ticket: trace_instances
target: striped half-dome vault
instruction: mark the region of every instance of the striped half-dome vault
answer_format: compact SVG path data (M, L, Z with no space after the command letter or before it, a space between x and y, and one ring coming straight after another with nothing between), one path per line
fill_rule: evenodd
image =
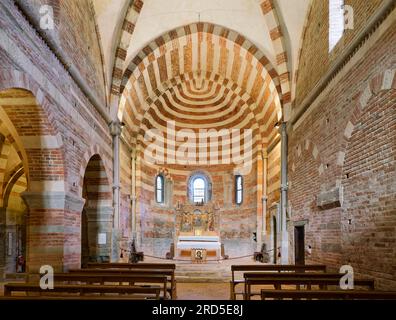
M150 43L132 60L123 78L123 93L120 104L119 118L127 124L125 134L133 145L142 138L148 129L155 128L165 131L167 121L175 121L176 130L189 129L196 131L203 128L220 130L225 128L252 129L254 138L265 145L275 138L277 133L273 126L282 117L279 95L280 89L278 75L266 57L249 41L235 32L222 27L206 23L197 23L173 30Z
M199 170L206 171L213 181L213 201L223 208L228 208L227 214L222 217L222 239L229 242L228 249L231 255L249 252L251 248L250 236L260 223L261 203L258 198L261 175L261 151L279 138L275 124L282 119L280 78L269 60L251 41L236 32L220 26L207 23L194 23L168 32L148 44L131 60L122 80L122 93L118 114L120 120L125 123L123 135L129 146L137 151L136 176L136 190L139 201L138 206L137 223L142 235L141 247L155 254L162 255L166 249L164 240L160 245L156 239L171 239L174 228L174 211L172 206L177 202L187 203L187 182L192 172ZM154 202L154 177L164 167L172 177L171 188L168 193L170 202L158 207ZM243 174L246 191L244 196L246 201L241 207L233 206L232 191L232 178L235 173ZM232 241L237 241L244 249L233 251ZM148 132L161 132L152 139L147 139Z

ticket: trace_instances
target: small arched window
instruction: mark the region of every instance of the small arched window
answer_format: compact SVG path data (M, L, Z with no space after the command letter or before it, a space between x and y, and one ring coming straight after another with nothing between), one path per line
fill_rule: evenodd
M195 204L200 203L198 204L206 203L210 202L212 197L212 184L210 179L205 173L201 172L195 172L189 177L188 181L187 196L190 202Z
M164 177L161 175L157 175L155 182L156 201L158 203L164 203Z
M329 52L331 52L342 37L344 33L345 25L345 19L344 15L345 13L344 0L330 0L329 3Z
M206 202L205 196L206 192L206 183L204 179L200 177L198 177L193 180L193 202L196 203L202 203Z
M243 201L243 177L240 175L236 175L235 178L235 197L236 203L237 205L241 205Z

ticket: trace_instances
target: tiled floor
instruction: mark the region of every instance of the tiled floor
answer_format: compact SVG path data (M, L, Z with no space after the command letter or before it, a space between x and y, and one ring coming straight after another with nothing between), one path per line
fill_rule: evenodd
M177 283L177 290L178 300L229 300L229 283L223 283Z

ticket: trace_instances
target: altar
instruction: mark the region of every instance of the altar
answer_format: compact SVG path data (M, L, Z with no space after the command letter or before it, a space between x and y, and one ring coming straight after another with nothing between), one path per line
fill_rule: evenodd
M184 256L191 256L191 250L205 250L205 253L209 259L212 256L216 257L216 259L219 259L221 255L221 244L219 236L179 236L176 246L176 255L180 258Z
M176 209L175 254L177 259L181 259L185 258L194 260L193 254L196 253L200 255L204 254L205 255L204 259L220 259L221 255L221 243L218 230L219 220L217 212L218 210L215 206L210 204L192 205L180 205L180 203Z

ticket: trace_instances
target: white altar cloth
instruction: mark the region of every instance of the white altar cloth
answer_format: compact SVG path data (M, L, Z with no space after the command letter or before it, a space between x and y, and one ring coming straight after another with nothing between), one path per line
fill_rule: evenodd
M179 256L180 255L180 251L184 250L201 249L205 249L209 251L216 251L216 255L219 259L221 252L221 247L220 238L217 236L179 236L176 246L176 250Z

